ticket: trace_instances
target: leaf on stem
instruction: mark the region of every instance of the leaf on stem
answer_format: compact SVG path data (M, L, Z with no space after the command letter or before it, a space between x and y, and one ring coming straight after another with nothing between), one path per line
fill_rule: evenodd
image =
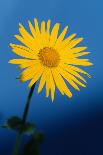
M35 125L31 123L27 122L24 124L23 125L22 119L16 116L12 116L14 117L9 118L6 123L7 124L0 126L3 128L11 129L12 130L18 132L20 131L24 134L28 134L29 135L33 134L36 129Z

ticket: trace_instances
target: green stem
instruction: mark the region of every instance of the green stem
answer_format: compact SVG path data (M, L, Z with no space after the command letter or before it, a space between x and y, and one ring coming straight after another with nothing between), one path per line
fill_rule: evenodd
M14 148L13 155L19 155L19 150L21 142L22 136L21 132L20 134L19 132L16 139L16 142Z
M22 123L20 131L19 131L17 136L16 141L14 148L13 155L19 155L19 150L22 138L22 131L23 127L26 122L27 117L28 115L30 104L30 103L33 93L35 86L36 83L33 83L35 84L31 87L27 100L26 105L24 110L22 119Z

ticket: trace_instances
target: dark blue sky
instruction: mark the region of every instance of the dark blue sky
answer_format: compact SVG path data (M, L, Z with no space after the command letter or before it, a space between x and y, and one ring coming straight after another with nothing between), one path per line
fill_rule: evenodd
M86 89L81 88L80 93L72 89L73 94L73 98L69 100L66 96L62 96L57 90L56 92L55 101L52 105L50 98L48 99L44 97L44 91L39 95L36 93L37 87L33 96L32 102L28 119L36 123L41 130L45 133L45 142L42 147L42 155L46 154L53 155L61 155L66 154L75 155L103 155L103 140L103 97L102 93L103 83L103 75L102 71L103 61L103 47L102 43L103 31L103 1L101 0L58 0L0 0L0 72L0 109L1 123L7 118L13 115L21 116L25 103L28 92L27 83L21 83L15 79L19 74L20 72L16 70L16 66L8 64L8 60L15 57L15 56L8 47L10 42L18 43L13 36L18 33L18 25L20 21L27 29L27 21L29 18L32 22L34 17L38 18L38 21L52 19L52 26L56 22L61 22L61 31L67 24L69 27L69 34L73 33L77 33L77 35L85 38L82 44L88 46L88 51L92 52L88 56L95 66L84 68L92 75L92 79L87 79L88 84ZM15 135L11 132L5 130L0 128L0 155L9 155L12 148L13 143L15 140Z

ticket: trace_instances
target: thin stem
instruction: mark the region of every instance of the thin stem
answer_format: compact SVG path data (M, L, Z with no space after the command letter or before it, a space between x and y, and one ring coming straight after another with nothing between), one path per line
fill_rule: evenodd
M36 83L33 83L35 84L31 87L27 100L23 114L22 121L22 123L20 131L18 133L16 141L14 148L13 155L19 155L19 150L21 142L22 136L22 130L24 126L24 125L26 122L27 117L28 115L30 104L30 103L33 93L35 86Z
M31 88L28 96L26 105L24 111L22 120L24 124L25 123L27 118L29 108L31 99L35 86L36 83L34 83L34 84Z

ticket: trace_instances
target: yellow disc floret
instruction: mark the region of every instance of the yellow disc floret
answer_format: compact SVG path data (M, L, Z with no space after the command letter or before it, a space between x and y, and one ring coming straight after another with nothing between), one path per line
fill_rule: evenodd
M44 47L44 48L40 50L38 55L39 57L39 59L44 66L52 68L50 67L57 67L59 63L60 59L59 53L54 49L50 47Z

